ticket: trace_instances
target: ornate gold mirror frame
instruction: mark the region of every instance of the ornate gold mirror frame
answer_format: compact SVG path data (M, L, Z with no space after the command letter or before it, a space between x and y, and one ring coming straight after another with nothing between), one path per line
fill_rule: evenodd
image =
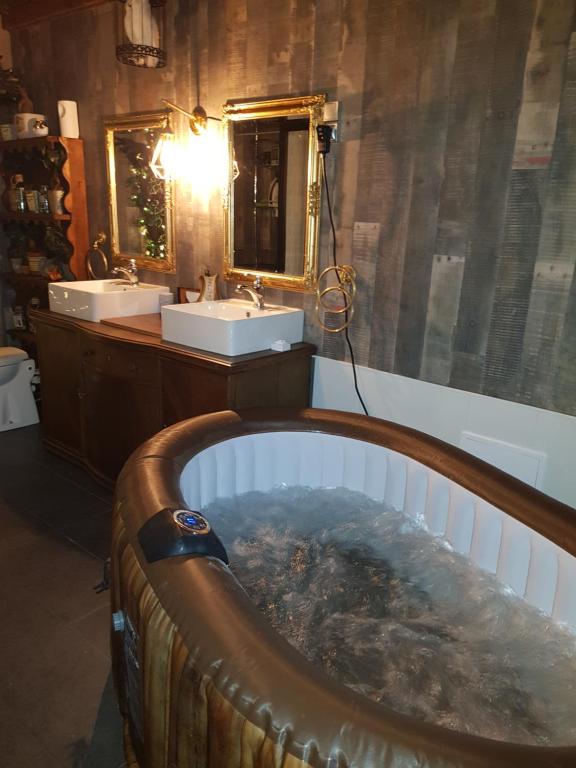
M293 290L309 291L314 289L317 275L318 243L321 190L321 172L317 141L317 125L322 122L325 99L324 95L234 103L229 102L224 107L224 124L227 136L228 154L228 183L225 198L225 235L224 278L232 280L249 280L260 277L264 285ZM235 211L240 205L235 206L234 193L244 169L235 152L235 127L248 121L272 121L277 118L287 118L286 125L292 121L307 121L307 167L301 190L297 187L301 202L302 219L299 226L303 232L302 245L302 270L262 269L257 266L242 266L235 262L235 228L239 223L235 218ZM276 198L276 215L285 226L289 225L288 206L283 211ZM255 222L259 214L259 209L267 206L258 200L258 194L255 190L253 200L247 204L253 206ZM258 185L257 170L253 170L254 190ZM244 210L238 219L246 220L245 207L243 203ZM282 151L278 163L282 165ZM274 207L274 203L270 200L269 207ZM288 167L288 154L286 153L286 164Z
M158 134L168 125L170 110L161 110L112 116L104 119L108 193L110 236L110 246L113 262L121 264L133 258L140 268L171 273L175 272L173 201L173 182L156 179L148 165ZM138 151L130 157L128 149L120 153L121 141L129 142L138 139L145 151ZM125 169L125 178L119 178L119 165ZM131 246L127 247L127 241L132 241ZM128 205L128 200L136 204Z

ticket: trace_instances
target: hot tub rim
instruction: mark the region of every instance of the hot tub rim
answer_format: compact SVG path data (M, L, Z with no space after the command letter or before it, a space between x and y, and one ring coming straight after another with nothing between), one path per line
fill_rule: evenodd
M373 417L326 409L258 409L224 411L201 415L178 423L162 431L138 448L132 455L120 474L119 479L130 464L146 458L159 457L172 460L179 471L196 455L210 447L235 437L257 433L288 432L320 432L364 441L393 450L417 461L456 483L542 535L576 558L576 509L528 485L488 463L450 444L415 429ZM455 465L442 463L445 458Z

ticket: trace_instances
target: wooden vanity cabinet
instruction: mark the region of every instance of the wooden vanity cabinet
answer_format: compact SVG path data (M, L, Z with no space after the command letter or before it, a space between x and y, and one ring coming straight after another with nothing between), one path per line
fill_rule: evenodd
M103 340L80 334L81 366L81 392L82 456L88 466L106 479L113 480L118 474L130 453L140 444L162 429L163 423L161 411L159 365L158 358L151 353L139 352L127 344Z
M82 436L80 406L80 394L82 390L80 379L80 337L74 326L37 323L37 343L39 367L42 372L42 426L45 435L49 436L52 447L59 452L72 457L80 456L82 452Z
M170 359L161 359L162 395L162 407L165 426L200 414L227 409L242 409L262 406L295 407L306 407L309 403L310 381L310 345L303 345L304 349L295 354L285 353L255 357L238 367L232 366L225 373L200 365L190 365L189 361Z
M111 485L132 451L163 428L186 418L213 411L254 407L307 407L310 403L311 358L314 351L313 345L303 343L284 353L264 352L232 359L164 342L158 337L96 323L74 320L46 310L32 312L38 331L39 362L42 385L42 411L41 418L44 442L51 450L83 464L96 478Z

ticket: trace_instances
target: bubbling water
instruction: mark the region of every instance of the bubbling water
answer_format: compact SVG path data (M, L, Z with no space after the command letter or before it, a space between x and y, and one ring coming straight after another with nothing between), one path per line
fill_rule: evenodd
M576 680L576 637L502 586L493 576L482 571L404 514L350 490L289 487L267 493L251 492L229 499L216 501L204 510L228 551L233 574L276 629L308 659L352 689L395 710L445 727L494 739L526 744L565 745L576 743L574 684Z

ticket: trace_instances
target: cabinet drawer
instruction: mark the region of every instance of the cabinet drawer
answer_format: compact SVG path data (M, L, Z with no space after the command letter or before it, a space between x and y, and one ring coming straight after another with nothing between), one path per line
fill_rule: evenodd
M125 344L118 345L102 340L87 338L82 338L81 358L93 368L102 372L118 378L136 378L147 384L159 384L159 364L156 356L130 348Z

